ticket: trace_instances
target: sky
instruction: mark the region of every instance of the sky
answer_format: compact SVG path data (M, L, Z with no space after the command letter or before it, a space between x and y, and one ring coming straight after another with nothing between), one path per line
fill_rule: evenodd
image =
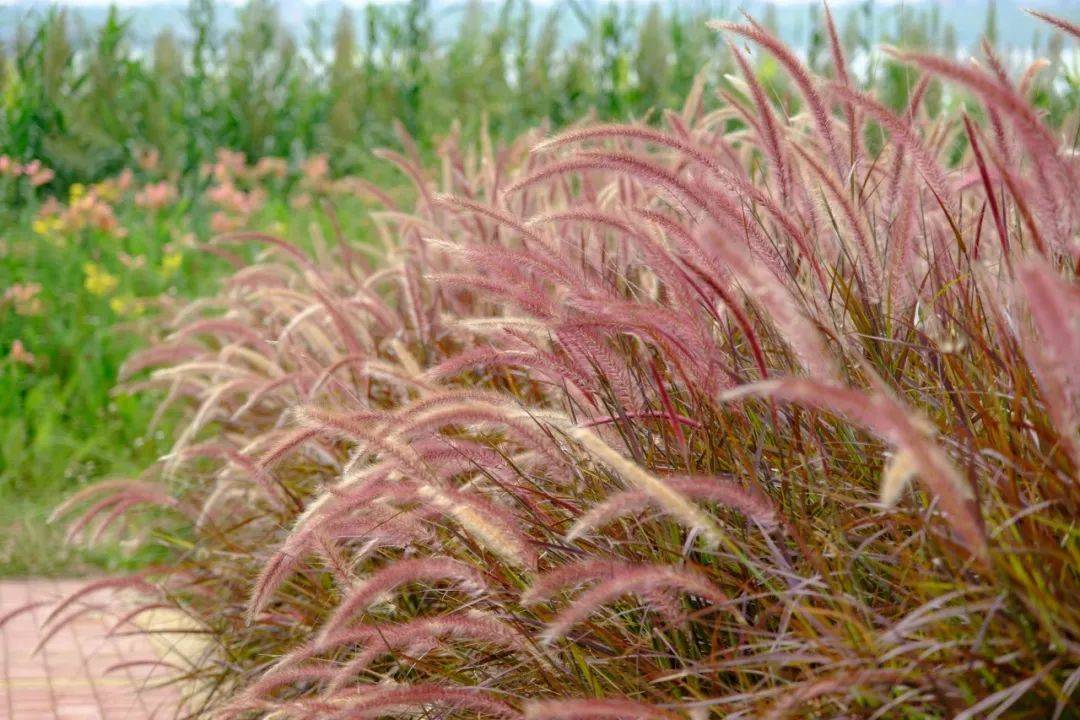
M151 6L156 4L171 5L184 4L184 0L61 0L52 4L75 7L82 6L88 7L107 6L113 4L121 7L128 6ZM40 5L51 4L48 0L0 0L0 7L22 5ZM344 4L360 6L370 4L386 4L407 1L405 0L344 0ZM771 0L778 6L795 6L813 4L820 4L820 0ZM931 0L875 0L875 4L884 6L904 3L913 4L922 4ZM830 0L830 6L841 6L864 1L862 0ZM652 0L602 0L603 4L610 2L621 3L648 3ZM216 0L217 4L232 5L242 5L247 0ZM306 5L316 5L320 0L291 0ZM538 4L556 2L559 0L533 0ZM439 0L435 0L435 4L441 4Z

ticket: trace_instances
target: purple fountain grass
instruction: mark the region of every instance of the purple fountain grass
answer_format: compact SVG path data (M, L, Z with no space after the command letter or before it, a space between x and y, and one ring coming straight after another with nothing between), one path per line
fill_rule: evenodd
M832 80L817 77L759 24L717 24L772 54L794 87L781 109L741 47L730 51L743 76L715 108L702 73L683 109L653 124L582 124L547 139L532 132L505 149L440 144L444 173L431 173L409 141L387 157L415 186L412 210L375 187L363 192L384 202L370 217L381 248L366 252L316 239L307 247L257 233L226 235L211 247L239 264L217 297L198 300L161 323L160 341L124 366L126 388L159 393L186 421L173 451L135 481L106 483L76 494L61 509L76 534L94 537L125 520L155 526L175 561L116 583L145 595L140 607L174 606L205 630L214 649L184 676L214 688L205 711L216 716L326 718L402 716L575 718L953 716L975 707L989 715L1050 716L1075 702L1075 648L1080 646L1075 518L1080 511L1080 367L1076 252L1080 215L1070 137L1027 101L1037 64L1014 83L1004 61L988 51L983 69L921 54L897 53L920 76L902 112L862 88L826 12ZM49 632L91 606L81 595L60 605ZM939 120L921 106L934 81L943 83ZM245 268L230 244L260 243L258 262Z

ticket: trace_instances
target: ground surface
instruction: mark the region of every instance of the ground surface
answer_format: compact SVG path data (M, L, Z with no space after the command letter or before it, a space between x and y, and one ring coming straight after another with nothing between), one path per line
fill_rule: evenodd
M158 654L144 635L106 636L113 621L96 613L85 613L62 630L34 655L34 650L40 638L40 627L50 609L46 606L17 616L0 629L0 717L15 720L140 720L152 718L163 720L173 717L177 693L172 687L157 687L153 679L161 676L161 670L151 675L152 666L137 665L109 670L114 665L155 658ZM78 588L83 580L13 580L0 582L0 617L27 603L63 596Z

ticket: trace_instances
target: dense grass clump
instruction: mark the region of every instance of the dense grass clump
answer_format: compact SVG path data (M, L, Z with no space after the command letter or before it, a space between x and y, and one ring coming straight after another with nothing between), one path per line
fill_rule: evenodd
M319 242L311 254L269 234L226 235L213 249L251 240L267 247L256 265L240 264L220 292L175 314L167 339L127 361L133 387L161 387L189 418L171 453L137 479L111 481L74 496L60 511L91 537L138 508L150 507L179 560L122 582L189 617L208 638L204 656L181 674L192 682L193 710L220 717L360 718L384 715L537 718L870 717L1074 717L1080 655L1080 537L1080 406L1080 217L1073 117L1051 130L1028 101L1033 72L1012 79L992 52L976 65L920 53L895 57L924 75L900 113L850 85L831 20L832 79L819 78L758 24L719 24L743 73L718 111L706 112L698 92L656 129L643 125L586 125L472 155L447 142L435 173L409 155L383 154L417 184L416 207L387 206L372 215L383 241L378 251ZM772 55L801 95L804 111L788 118L774 106L744 57L745 40ZM932 77L967 106L932 117L922 105ZM57 624L92 591L59 608Z

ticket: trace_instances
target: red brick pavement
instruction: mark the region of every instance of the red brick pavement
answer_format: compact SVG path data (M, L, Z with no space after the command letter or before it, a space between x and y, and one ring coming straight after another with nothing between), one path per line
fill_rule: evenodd
M32 653L41 636L40 626L50 610L46 605L13 618L0 631L0 719L20 720L168 720L173 717L178 695L173 687L159 685L165 670L142 664L105 672L112 666L125 662L155 659L155 654L148 638L137 635L107 637L106 633L112 622L109 617L95 611L81 615L49 640L37 654ZM83 581L21 580L0 582L0 617L30 602L60 598L79 588Z

